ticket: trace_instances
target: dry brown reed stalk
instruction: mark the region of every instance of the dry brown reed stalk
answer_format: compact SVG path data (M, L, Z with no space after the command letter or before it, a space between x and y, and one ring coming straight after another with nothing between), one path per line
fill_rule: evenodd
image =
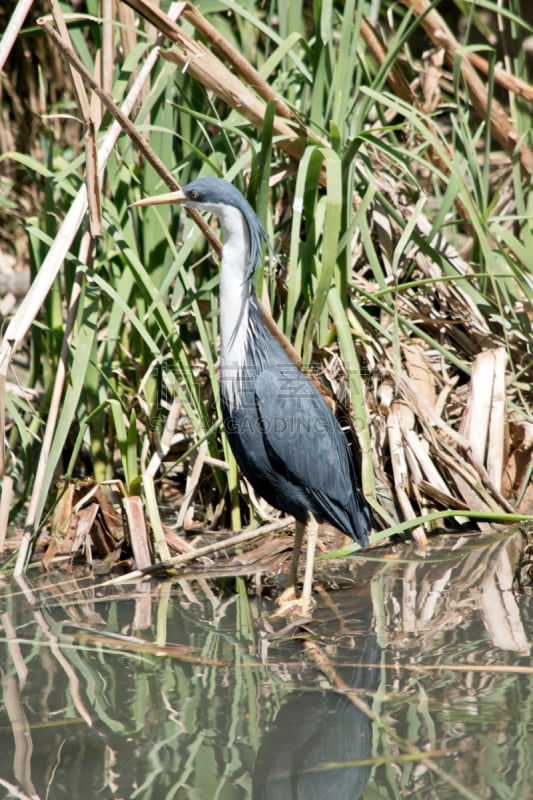
M78 71L71 66L70 73L79 110L86 129L85 140L85 147L86 157L85 162L87 195L88 203L90 232L93 237L100 236L102 232L102 214L100 188L98 178L96 134L98 130L101 116L97 120L92 112L84 81ZM59 34L72 51L72 45L69 33L58 0L51 0L52 15Z
M400 0L403 4L421 18L421 25L436 47L444 49L446 61L451 69L458 56L461 62L461 70L466 83L473 108L483 121L490 116L491 124L496 139L507 154L511 156L517 151L523 171L530 176L533 172L533 153L527 144L515 129L507 113L495 98L489 98L487 87L482 82L473 66L475 62L467 55L440 14L431 5L427 0Z
M266 111L266 102L275 101L277 113L273 125L275 134L280 137L279 147L295 160L299 160L306 146L305 138L322 145L315 133L301 125L291 110L241 54L220 36L218 32L197 9L188 3L184 3L184 15L235 70L244 80L239 80L224 63L200 42L190 38L178 25L169 22L167 15L148 0L124 0L130 6L180 48L162 52L162 56L177 64L207 88L212 90L231 107L238 111L259 130L262 130ZM257 95L265 101L261 103ZM252 85L255 91L249 90Z
M295 113L270 86L242 54L225 39L197 8L188 2L184 2L183 17L190 22L198 33L206 38L210 44L235 71L249 86L253 86L258 95L263 98L266 102L275 101L277 114L291 122L296 135L309 138L318 141L317 135L300 120Z
M478 70L487 76L492 74L496 83L510 92L525 99L529 102L533 102L533 86L511 74L498 65L489 65L488 61L476 53L468 53L467 57Z

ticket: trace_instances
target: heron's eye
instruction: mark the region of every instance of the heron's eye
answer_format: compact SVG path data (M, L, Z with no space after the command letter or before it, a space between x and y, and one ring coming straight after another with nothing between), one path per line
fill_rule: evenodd
M196 190L192 190L191 193L191 199L196 200L199 198L199 192Z

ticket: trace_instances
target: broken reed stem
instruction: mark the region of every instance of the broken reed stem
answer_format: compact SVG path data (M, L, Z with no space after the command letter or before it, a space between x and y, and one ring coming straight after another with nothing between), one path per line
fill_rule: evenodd
M194 549L194 551L176 556L164 562L160 562L141 570L136 570L101 583L99 586L110 586L135 581L166 569L185 564L199 558L249 542L261 537L268 533L274 532L289 527L293 524L291 518L288 518L265 525L251 531L245 531L233 536L225 537L220 541Z

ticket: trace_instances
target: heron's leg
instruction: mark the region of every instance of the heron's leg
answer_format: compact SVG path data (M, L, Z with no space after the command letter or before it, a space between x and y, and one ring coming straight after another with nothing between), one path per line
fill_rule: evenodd
M302 543L306 525L303 523L296 521L295 526L295 538L294 543L290 577L292 585L296 591L298 576L298 567Z
M309 515L307 525L297 522L295 529L295 538L291 570L291 585L283 592L278 601L278 610L274 613L273 617L290 616L297 619L309 616L312 605L312 598L311 600L315 548L316 544L318 529L317 523L313 516ZM296 598L297 576L297 571L303 535L307 529L307 552L303 591L300 596Z
M315 552L318 535L318 523L312 514L309 514L308 522L306 527L307 531L307 544L306 563L302 596L301 595L303 613L309 613L312 603L312 590Z

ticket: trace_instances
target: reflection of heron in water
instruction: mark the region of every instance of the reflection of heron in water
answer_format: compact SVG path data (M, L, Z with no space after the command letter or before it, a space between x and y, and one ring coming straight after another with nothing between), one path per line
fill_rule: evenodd
M370 757L372 749L372 723L368 716L351 702L345 695L333 690L292 692L281 708L272 728L264 738L258 753L253 781L253 800L350 800L359 800L370 777L371 767L352 763ZM374 690L379 680L379 669L360 667L350 676L342 675L352 688ZM365 640L364 650L353 657L362 663L378 663L380 651L374 635Z

